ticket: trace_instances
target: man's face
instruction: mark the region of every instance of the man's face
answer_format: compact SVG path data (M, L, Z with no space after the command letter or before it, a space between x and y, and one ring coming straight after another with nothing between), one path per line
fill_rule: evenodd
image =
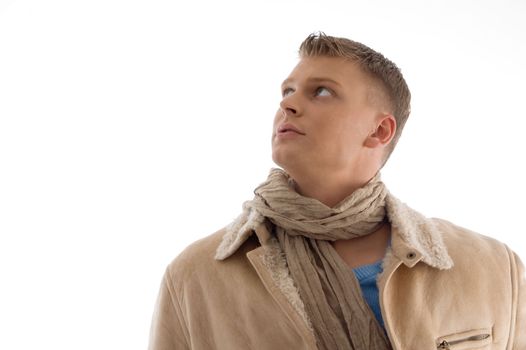
M307 166L323 171L351 173L367 155L363 144L367 136L374 130L376 117L379 112L368 101L368 91L370 91L370 80L355 63L341 58L327 57L302 58L282 85L282 101L274 119L272 139L272 155L274 162L286 170L296 168L300 170ZM290 131L295 128L298 132Z

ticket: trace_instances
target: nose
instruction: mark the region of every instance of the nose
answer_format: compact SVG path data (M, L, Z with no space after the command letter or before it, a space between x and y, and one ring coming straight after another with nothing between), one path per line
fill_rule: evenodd
M280 109L283 115L286 116L299 116L300 112L299 108L299 104L297 100L298 99L294 97L295 94L293 93L286 96L281 100L280 105Z

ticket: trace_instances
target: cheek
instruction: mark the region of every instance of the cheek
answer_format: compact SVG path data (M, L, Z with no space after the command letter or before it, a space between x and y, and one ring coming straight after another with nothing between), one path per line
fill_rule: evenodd
M341 116L343 117L334 118L319 126L319 136L322 138L326 148L331 150L334 153L346 157L349 152L353 152L359 145L362 140L361 130L362 126L357 123L347 116Z
M348 116L344 115L334 114L326 118L323 122L318 124L317 128L319 132L323 137L328 139L333 138L338 141L343 138L349 137L353 132L354 126L352 122Z

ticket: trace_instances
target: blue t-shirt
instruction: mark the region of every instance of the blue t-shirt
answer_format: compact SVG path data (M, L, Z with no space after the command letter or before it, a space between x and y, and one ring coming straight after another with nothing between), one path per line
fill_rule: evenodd
M355 275L360 284L361 289L364 297L366 301L372 310L375 315L381 326L385 329L384 322L381 314L379 302L379 292L378 287L376 282L378 274L382 271L382 259L377 262L372 264L360 266L353 269Z

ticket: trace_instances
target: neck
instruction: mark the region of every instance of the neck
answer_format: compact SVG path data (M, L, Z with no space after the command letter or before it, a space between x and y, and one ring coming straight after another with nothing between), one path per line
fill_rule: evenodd
M356 176L349 176L349 171L342 174L337 174L331 173L330 175L321 173L317 174L289 174L294 180L296 187L296 191L303 196L316 199L322 203L329 207L333 207L350 195L357 189L362 187L373 178L377 170L353 174Z

